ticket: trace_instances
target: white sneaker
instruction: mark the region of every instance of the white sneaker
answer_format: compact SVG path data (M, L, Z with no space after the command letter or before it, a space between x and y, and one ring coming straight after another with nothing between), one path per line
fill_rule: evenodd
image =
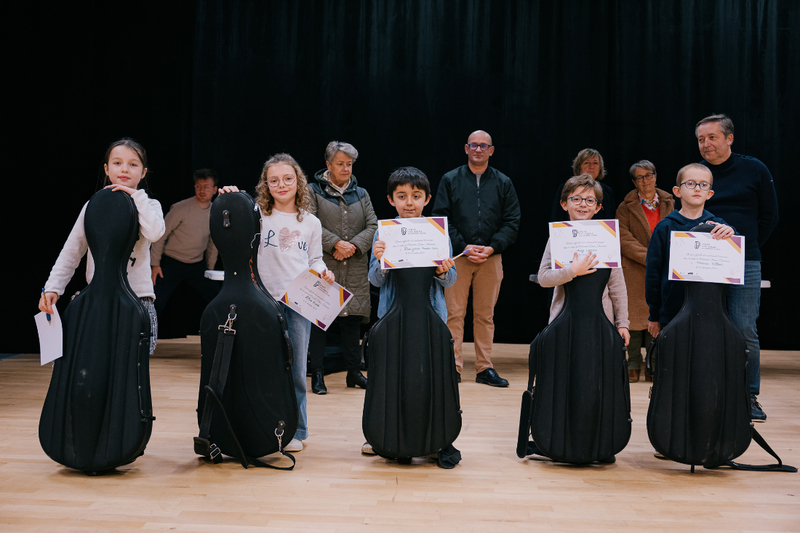
M304 446L303 441L294 438L284 447L284 451L293 452L298 452L303 450Z
M374 451L372 446L367 442L366 442L362 445L361 452L364 455L376 455L376 452Z

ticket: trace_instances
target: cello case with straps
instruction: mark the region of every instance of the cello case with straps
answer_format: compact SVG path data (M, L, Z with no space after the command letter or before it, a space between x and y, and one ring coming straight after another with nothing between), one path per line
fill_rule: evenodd
M132 198L124 192L102 189L93 195L86 208L84 222L85 236L95 264L95 271L91 283L68 303L62 319L64 338L63 356L55 361L51 380L39 424L39 439L45 454L64 466L95 474L132 462L142 454L151 434L153 422L149 375L150 320L147 311L128 283L127 265L139 235L138 212Z
M362 420L362 428L367 441L380 456L407 461L411 458L439 453L439 467L451 468L460 461L460 453L451 445L460 433L462 422L452 337L449 330L430 304L430 290L435 267L398 269L391 272L396 282L395 298L389 310L369 331L363 344L369 363L369 385L366 390Z
M529 383L522 399L517 454L520 458L536 453L560 462L574 463L609 462L627 445L631 434L630 395L624 343L617 329L608 319L603 310L602 296L611 274L610 269L601 269L592 274L577 277L565 285L565 303L561 313L532 341L529 357ZM529 435L533 441L529 446Z
M194 440L196 453L220 463L223 454L238 458L245 468L251 465L292 470L295 458L283 450L283 445L292 439L298 426L298 410L291 373L293 355L290 337L280 307L264 287L260 279L257 266L260 218L252 198L244 192L222 194L212 203L210 217L211 236L224 261L225 277L220 292L207 306L201 318L201 374L197 414L201 433ZM258 458L278 451L292 460L292 466L284 468L262 462Z
M647 429L650 442L659 453L676 462L691 465L693 472L695 464L710 468L722 466L748 470L796 471L795 467L785 466L754 428L750 418L749 386L747 382L747 352L744 338L728 316L724 298L726 285L718 283L681 282L686 292L683 306L677 315L660 331L648 353L648 368L655 362L653 383L647 418ZM731 461L748 450L751 439L755 439L764 449L778 460L778 465L742 465ZM702 224L689 231L694 232L710 232L714 225Z

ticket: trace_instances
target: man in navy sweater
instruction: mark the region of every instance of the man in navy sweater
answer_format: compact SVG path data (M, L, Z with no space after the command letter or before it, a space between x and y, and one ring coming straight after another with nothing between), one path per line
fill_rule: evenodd
M731 285L728 289L727 307L732 320L741 331L745 339L748 350L748 377L751 399L751 417L753 421L764 422L767 417L757 400L760 389L760 350L756 324L760 303L761 265L761 249L778 222L778 208L776 192L771 174L762 162L752 157L732 153L734 127L731 118L721 114L707 117L697 123L695 131L703 164L712 171L715 194L706 204L707 209L735 228L738 233L745 236L745 282L743 286Z

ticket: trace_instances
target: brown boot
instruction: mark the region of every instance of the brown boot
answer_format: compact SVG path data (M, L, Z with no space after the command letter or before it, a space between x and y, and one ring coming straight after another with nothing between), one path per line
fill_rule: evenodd
M639 369L629 369L629 381L630 383L634 383L639 381L640 371Z
M653 381L653 377L651 372L649 370L645 369L645 374L644 378L646 382L651 382Z

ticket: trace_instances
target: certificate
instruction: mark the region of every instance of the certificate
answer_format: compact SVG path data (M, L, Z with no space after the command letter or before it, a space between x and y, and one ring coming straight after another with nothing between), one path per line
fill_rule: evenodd
M279 300L322 329L327 330L330 325L336 318L341 310L354 295L348 290L336 283L329 283L322 278L321 274L311 269L301 273L289 284L286 294Z
M379 221L379 239L387 244L381 260L381 269L387 269L440 266L443 260L450 257L450 250L447 217L419 217L417 218L401 218Z
M669 280L676 281L690 281L744 285L744 252L745 236L732 236L726 239L715 240L710 233L700 232L671 232L669 267Z
M574 255L577 251L579 258L590 252L595 253L599 262L595 268L621 268L621 258L618 220L612 219L610 220L588 220L561 222L549 222L551 257L551 269L556 270L562 269L573 261Z

